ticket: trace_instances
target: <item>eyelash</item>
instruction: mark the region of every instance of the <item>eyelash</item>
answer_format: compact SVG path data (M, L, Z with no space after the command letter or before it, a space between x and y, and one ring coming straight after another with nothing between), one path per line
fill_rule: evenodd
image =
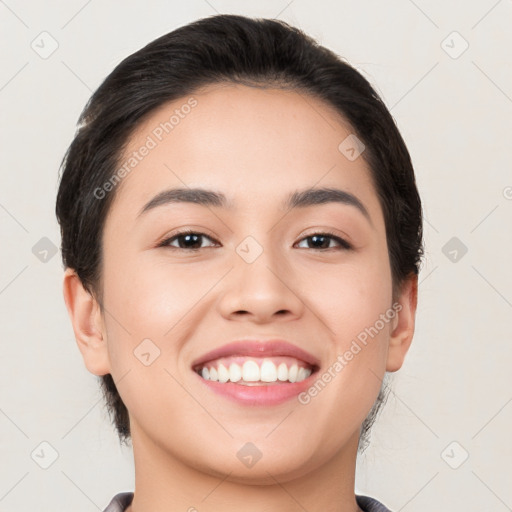
M169 244L176 239L191 234L197 235L209 238L211 240L216 242L213 238L201 232L194 230L188 229L176 233L162 241L157 247L164 247L179 251L196 252L200 250L200 248L190 249L171 246ZM317 236L327 237L336 240L340 245L339 250L352 250L353 246L344 239L331 232L322 232L314 233L305 237L300 240L301 241ZM330 247L326 248L314 249L312 250L325 251L335 249L337 248Z

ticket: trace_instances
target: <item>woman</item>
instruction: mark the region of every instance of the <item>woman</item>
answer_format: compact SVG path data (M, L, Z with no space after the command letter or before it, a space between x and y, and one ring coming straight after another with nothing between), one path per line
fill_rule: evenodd
M63 292L78 345L88 371L100 377L107 404L122 442L132 441L135 465L135 491L116 494L106 509L110 512L305 510L382 511L389 510L374 498L354 494L356 456L367 446L370 427L386 395L386 377L400 368L413 338L417 300L417 278L423 252L421 204L408 151L386 107L367 81L353 67L297 29L277 20L220 15L198 20L157 39L121 62L94 93L79 119L79 128L63 162L56 211L61 228L65 272Z

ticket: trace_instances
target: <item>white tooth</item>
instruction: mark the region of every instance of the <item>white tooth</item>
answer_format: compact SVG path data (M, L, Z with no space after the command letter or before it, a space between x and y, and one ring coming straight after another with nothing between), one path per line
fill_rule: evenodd
M217 369L219 382L224 383L228 381L230 376L228 369L222 364L219 364Z
M203 367L201 373L202 377L207 380L209 379L209 371L207 367Z
M276 382L277 378L277 370L275 364L271 361L266 360L262 362L261 369L261 375L260 380L264 382Z
M231 382L238 382L242 377L242 371L241 366L235 363L231 363L229 367L229 372L230 376L229 378Z
M312 370L308 368L309 369L305 369L305 377L303 378L306 378L310 376L312 372Z
M297 380L298 383L306 378L306 369L302 367L300 367L298 371Z
M209 379L213 381L218 381L218 375L217 371L215 367L211 367L209 370Z
M277 369L277 377L279 381L287 381L288 379L288 368L285 363L280 363Z
M260 370L258 364L254 361L248 360L243 363L242 376L243 380L247 382L255 382L260 380Z
M294 364L290 367L289 372L289 376L288 380L293 383L294 382L296 382L298 373L298 366L297 364Z

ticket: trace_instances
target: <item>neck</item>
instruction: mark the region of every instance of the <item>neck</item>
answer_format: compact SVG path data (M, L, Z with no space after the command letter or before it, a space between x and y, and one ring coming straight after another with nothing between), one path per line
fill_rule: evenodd
M266 471L266 477L258 482L236 479L233 473L214 475L205 468L201 470L188 465L148 440L140 430L133 428L132 433L135 467L135 489L133 501L127 512L164 512L177 511L200 512L216 512L220 510L224 512L260 512L263 508L268 512L295 512L300 509L315 512L329 510L343 512L357 512L361 510L356 503L354 490L355 478L355 469L359 431L355 432L346 445L325 464L305 474L290 478L290 476L272 475L270 471Z

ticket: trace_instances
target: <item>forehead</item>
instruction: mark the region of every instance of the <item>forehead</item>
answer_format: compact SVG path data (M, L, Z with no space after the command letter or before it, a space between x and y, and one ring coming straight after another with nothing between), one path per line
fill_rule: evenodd
M157 193L169 188L196 187L222 191L234 208L268 208L269 204L281 205L285 197L295 190L316 186L341 188L358 196L369 210L378 208L369 170L364 158L348 159L340 148L348 138L353 137L352 129L339 113L323 101L298 91L230 84L215 84L162 106L155 111L135 130L122 155L119 168L124 167L125 171L117 189L114 210L121 210L124 218L135 218L144 204Z

